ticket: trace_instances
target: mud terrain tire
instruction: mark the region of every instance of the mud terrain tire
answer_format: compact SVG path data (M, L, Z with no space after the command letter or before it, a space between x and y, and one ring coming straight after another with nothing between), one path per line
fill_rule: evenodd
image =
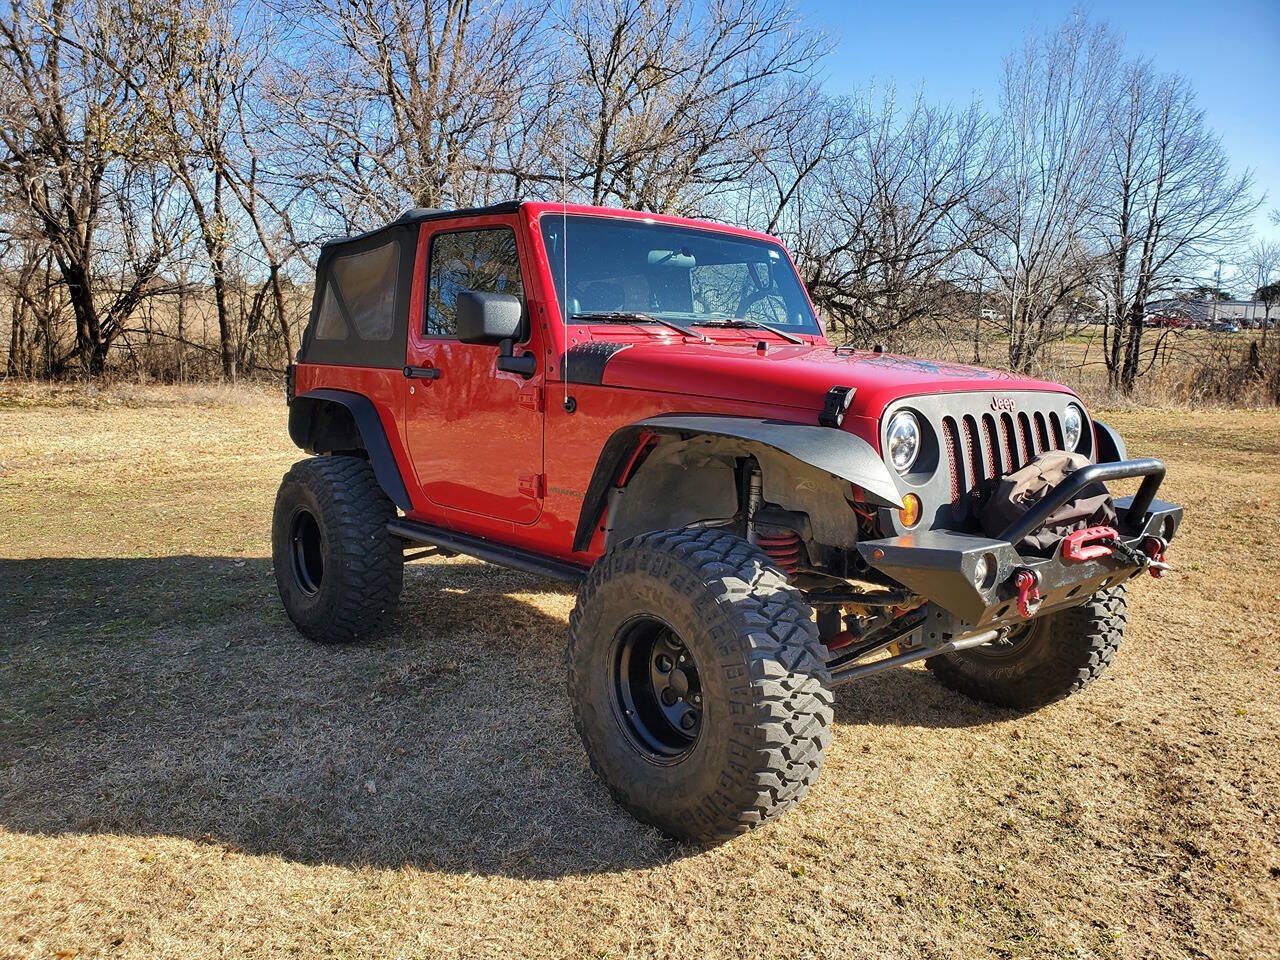
M1026 636L1004 647L993 645L930 658L925 664L944 686L983 702L1023 710L1035 709L1074 694L1092 683L1110 665L1122 641L1127 618L1126 587L1122 584L1097 592L1085 604L1047 615L1028 624Z
M810 608L778 567L756 547L740 537L715 529L678 529L640 535L609 551L596 563L581 588L569 625L568 686L576 724L593 769L623 808L677 840L701 842L725 840L781 815L804 797L817 779L831 735L833 701L822 647ZM679 729L693 711L698 718L683 735Z
M322 643L351 642L373 634L388 619L398 602L403 580L403 544L388 532L387 523L396 517L395 507L379 487L369 462L350 456L319 456L296 462L284 477L275 502L272 533L273 563L278 589L289 617L305 636Z

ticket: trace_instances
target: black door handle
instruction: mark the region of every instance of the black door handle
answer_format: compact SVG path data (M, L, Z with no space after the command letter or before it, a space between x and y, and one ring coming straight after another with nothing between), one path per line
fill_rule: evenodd
M433 367L411 366L406 365L403 369L403 374L406 379L422 379L435 380L440 378L440 369Z

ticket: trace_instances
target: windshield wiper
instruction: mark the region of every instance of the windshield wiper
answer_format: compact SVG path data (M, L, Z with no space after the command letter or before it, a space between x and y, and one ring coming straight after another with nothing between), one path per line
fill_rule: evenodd
M732 327L750 327L765 330L796 344L803 344L804 342L801 338L763 322L748 318L731 318L733 319L700 321L698 325L705 326L715 326L727 328Z
M595 312L575 313L571 315L571 319L578 320L612 323L655 323L663 325L684 335L698 338L704 342L713 343L711 339L699 332L670 320L660 317L638 312L609 311L611 312Z

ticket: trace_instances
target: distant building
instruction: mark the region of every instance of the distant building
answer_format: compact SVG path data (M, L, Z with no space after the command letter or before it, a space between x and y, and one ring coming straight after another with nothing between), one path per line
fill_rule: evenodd
M1266 317L1266 307L1262 301L1242 300L1213 301L1195 297L1176 297L1149 301L1145 305L1147 317L1174 317L1197 322L1228 321L1237 323L1246 322L1252 325L1260 325ZM1271 319L1273 323L1280 319L1280 306L1273 304Z

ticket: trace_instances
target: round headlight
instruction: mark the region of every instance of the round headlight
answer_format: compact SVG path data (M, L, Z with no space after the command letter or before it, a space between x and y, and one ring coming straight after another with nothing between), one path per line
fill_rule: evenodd
M1083 411L1076 404L1069 404L1065 411L1063 419L1063 436L1065 447L1069 452L1076 449L1080 441L1083 429L1084 417Z
M899 473L905 473L916 460L920 447L920 429L915 415L908 411L900 411L891 418L887 432L887 451L891 462Z

